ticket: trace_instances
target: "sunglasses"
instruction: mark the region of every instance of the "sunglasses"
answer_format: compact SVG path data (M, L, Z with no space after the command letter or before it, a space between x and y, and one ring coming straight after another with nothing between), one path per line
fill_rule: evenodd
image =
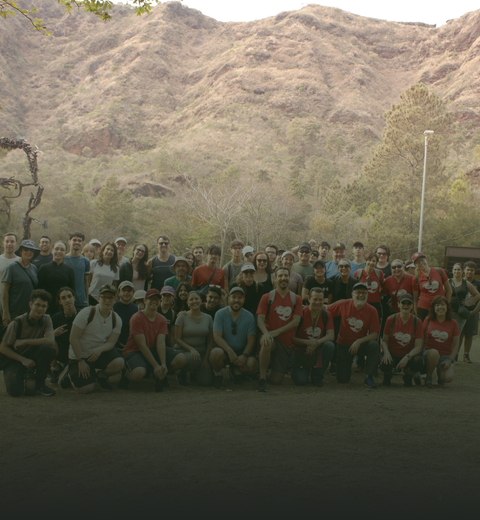
M159 242L159 244L160 246L165 245L169 245L169 242Z
M267 263L268 261L269 260L263 259L257 259L257 263Z
M301 249L300 254L310 254L310 251L306 250L302 250Z
M401 269L404 267L401 265L392 265L391 268L394 269Z
M237 334L237 326L236 322L232 322L231 326L232 328L232 334L235 335Z
M350 269L351 267L350 265L346 264L341 264L343 265L339 265L338 268L341 269Z

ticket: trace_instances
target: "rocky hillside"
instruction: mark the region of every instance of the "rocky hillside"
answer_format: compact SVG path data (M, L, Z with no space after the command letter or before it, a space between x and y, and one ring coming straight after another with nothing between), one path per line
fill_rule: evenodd
M170 161L202 176L219 170L286 172L288 159L295 155L292 122L313 123L319 142L337 134L343 137L351 160L341 171L347 175L360 168L370 146L378 139L384 126L383 113L408 85L422 81L447 101L468 140L480 120L480 10L436 28L422 24L405 24L365 18L332 8L310 5L300 10L249 23L220 23L174 1L158 5L149 16L137 17L129 6L115 6L112 22L104 23L81 11L68 16L54 0L43 0L38 16L48 24L52 37L37 33L20 17L0 22L0 99L5 109L0 114L0 135L24 137L67 166L77 157L109 157L161 149L168 155Z

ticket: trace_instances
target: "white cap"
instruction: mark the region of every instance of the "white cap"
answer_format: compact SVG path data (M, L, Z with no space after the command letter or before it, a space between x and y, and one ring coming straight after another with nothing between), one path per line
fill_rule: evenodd
M125 242L126 245L128 243L126 239L122 237L120 237L115 240L115 244L117 244L117 243L122 241Z

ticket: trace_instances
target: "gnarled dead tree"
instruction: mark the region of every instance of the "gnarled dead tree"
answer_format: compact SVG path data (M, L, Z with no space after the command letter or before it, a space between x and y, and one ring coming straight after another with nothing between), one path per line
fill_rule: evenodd
M29 163L32 182L23 182L17 179L11 178L0 178L0 186L1 190L0 195L0 211L5 213L10 220L11 206L13 199L19 198L23 189L32 186L36 188L36 195L31 191L23 222L24 235L23 240L31 238L30 226L33 219L30 214L33 210L39 206L44 188L38 181L38 176L37 155L41 153L39 149L34 150L24 139L11 139L3 137L0 140L0 148L9 150L16 149L22 149L27 156Z

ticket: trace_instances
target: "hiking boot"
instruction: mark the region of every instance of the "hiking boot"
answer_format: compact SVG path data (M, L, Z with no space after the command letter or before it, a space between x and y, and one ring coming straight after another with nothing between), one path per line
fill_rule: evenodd
M420 373L418 372L417 372L413 375L413 379L416 386L420 386L422 385Z
M57 370L51 369L51 374L50 383L53 384L57 384L58 382L59 377L61 373L61 370L59 369Z
M404 386L408 387L412 387L413 385L413 376L411 375L405 375L403 376Z
M58 381L59 386L60 385L61 389L65 390L71 388L72 386L70 379L68 375L68 365L67 365L60 375Z
M262 378L258 381L257 393L258 392L266 393L267 392L267 388L266 379Z
M331 363L329 371L329 374L335 376L337 372L337 368L335 363Z
M52 396L56 395L56 392L45 384L41 384L40 386L39 384L35 392L44 396Z
M223 388L223 376L221 375L214 375L212 386L217 389L219 389Z
M126 371L124 368L121 373L121 377L119 382L117 386L118 389L127 390L129 382L129 381L126 377Z
M99 385L101 390L106 391L111 391L112 389L112 387L109 382L103 374L104 373L99 372L97 375L97 381ZM103 375L98 375L101 373Z
M155 382L155 392L158 393L163 391L164 385L164 379L157 379L156 377Z
M385 373L383 379L382 385L385 386L391 386L392 374Z
M188 386L188 384L186 374L178 374L176 377L177 383L178 385L183 386Z
M36 394L36 386L37 388L35 377L35 369L33 368L28 368L25 372L25 395L28 396L35 396Z
M234 386L238 386L242 384L243 383L243 379L242 374L237 374L235 373L235 369L230 368L230 378L233 382Z
M377 389L377 385L372 376L366 376L364 382L364 386L365 386L371 389Z
M431 376L429 379L428 376L425 380L425 388L432 389L433 389L433 384Z

